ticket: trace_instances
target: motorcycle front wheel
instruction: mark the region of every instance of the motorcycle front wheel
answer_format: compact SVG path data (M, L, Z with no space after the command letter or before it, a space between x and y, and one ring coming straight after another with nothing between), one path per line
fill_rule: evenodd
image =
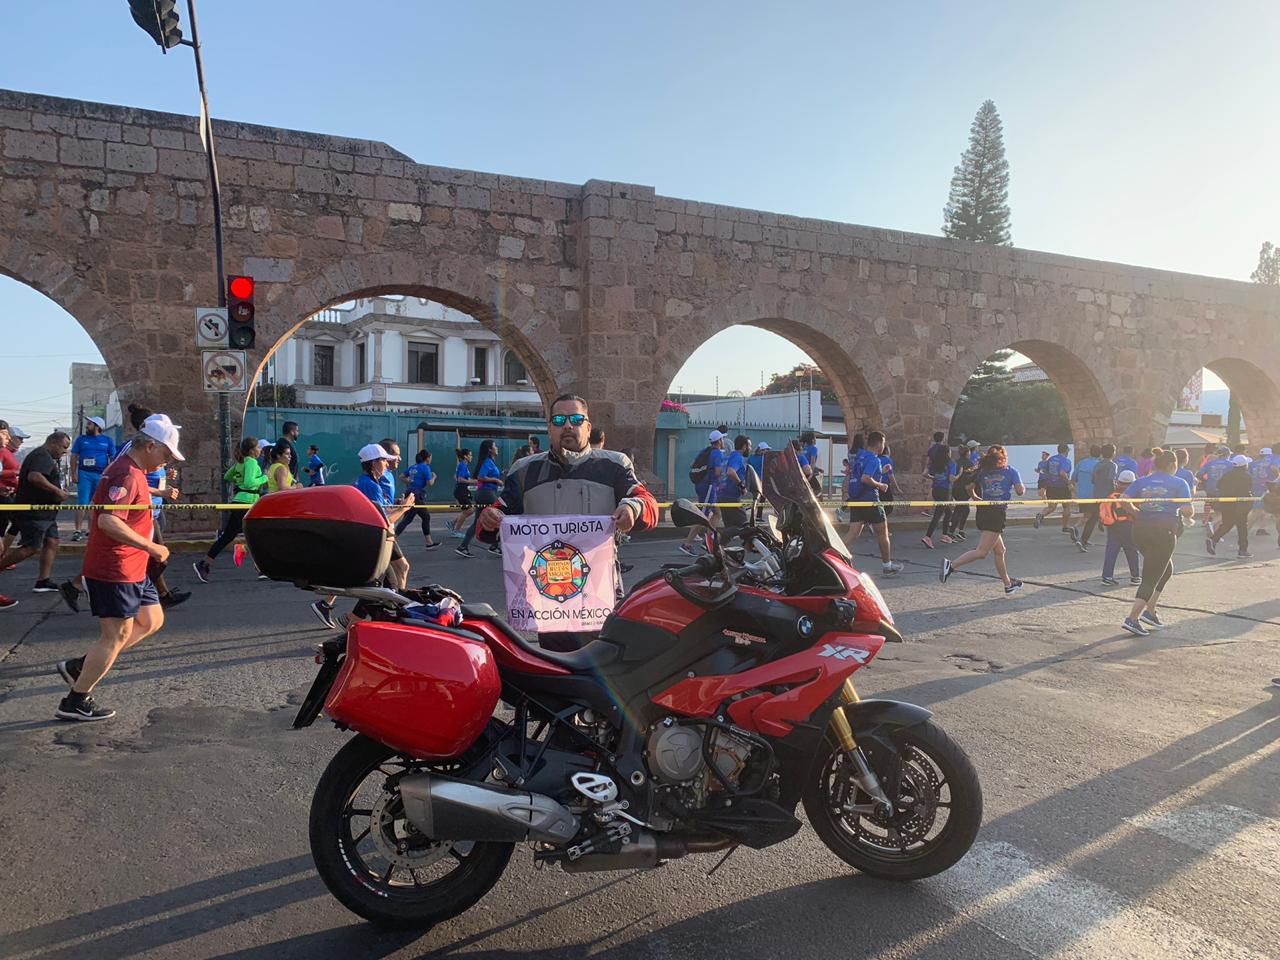
M459 915L475 904L496 884L513 852L514 844L490 842L436 842L418 832L406 818L394 779L409 769L409 763L388 746L359 735L343 746L330 762L317 785L310 812L310 843L317 870L331 893L351 911L378 925L397 928L424 928Z
M881 878L905 881L921 879L944 871L960 860L975 840L982 818L982 793L975 768L961 747L937 724L930 720L896 732L892 752L869 745L862 746L870 766L885 787L896 811L890 817L874 810L872 799L852 780L853 761L843 753L830 732L824 738L803 796L803 805L809 821L824 843L840 858L863 873ZM889 788L901 764L896 796Z

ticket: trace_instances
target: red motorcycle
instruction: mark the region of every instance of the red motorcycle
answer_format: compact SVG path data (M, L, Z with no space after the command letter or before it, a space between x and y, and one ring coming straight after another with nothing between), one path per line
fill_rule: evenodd
M365 618L320 648L318 675L293 725L306 728L323 711L340 727L358 733L331 760L314 793L309 839L317 868L332 893L352 911L378 924L409 927L432 925L466 911L494 886L518 843L529 843L536 865L556 864L568 873L645 868L691 854L768 847L800 831L797 805L832 852L863 873L896 880L924 878L949 868L967 852L980 828L983 795L972 762L924 708L902 702L859 698L850 677L874 658L886 640L902 640L872 578L857 571L789 450L769 454L762 485L778 519L725 532L707 531L709 553L687 566L667 567L636 584L593 640L574 652L548 652L512 629L491 605L463 603L456 626L421 619L421 611L447 609L452 592L438 586L400 592L365 585L385 571L389 546L382 513L351 487L312 488L266 496L248 513L244 529L258 567L269 575L321 593L353 596ZM677 526L706 525L704 517L685 500L671 508Z

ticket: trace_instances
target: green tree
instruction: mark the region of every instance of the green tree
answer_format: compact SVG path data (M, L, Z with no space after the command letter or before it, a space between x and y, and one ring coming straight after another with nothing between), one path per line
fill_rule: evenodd
M953 174L948 202L944 209L943 233L945 237L1005 245L1011 244L1010 213L1008 202L1009 171L1005 153L1001 121L994 102L988 99L980 107L970 128L970 142Z
M1249 278L1256 283L1271 285L1280 285L1280 248L1275 247L1269 240L1262 244L1257 266Z
M1071 434L1068 416L1057 389L1049 382L1014 383L1010 380L998 380L976 390L967 386L958 403L951 424L951 442L958 442L961 438L978 440L983 443L1023 444L1028 443L1042 443L1047 446L1061 442L1070 442Z
M249 406L262 407L293 407L297 405L295 385L281 385L271 381L257 385L251 394L249 402Z
M798 364L789 371L781 374L776 373L772 375L768 384L764 387L753 392L753 396L790 393L812 389L820 391L823 402L836 402L837 398L834 389L827 378L815 364Z

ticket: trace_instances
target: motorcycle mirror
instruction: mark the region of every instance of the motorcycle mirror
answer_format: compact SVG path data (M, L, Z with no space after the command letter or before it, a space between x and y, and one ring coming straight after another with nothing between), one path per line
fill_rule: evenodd
M709 526L707 519L695 506L692 501L682 498L673 503L671 509L671 517L673 525L677 527L704 526Z

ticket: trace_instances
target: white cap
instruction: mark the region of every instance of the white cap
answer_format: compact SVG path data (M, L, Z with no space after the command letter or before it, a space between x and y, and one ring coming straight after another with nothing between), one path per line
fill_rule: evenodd
M93 423L100 429L105 430L106 428L106 423L101 417L93 416L85 417L86 422Z
M1231 463L1237 466L1246 466L1251 462L1249 458L1242 454L1236 454L1229 459Z
M1119 473L1117 477L1117 483L1133 483L1137 479L1133 471L1125 470Z
M975 448L980 446L980 442L976 440L972 440L967 441L966 446L969 448Z
M30 434L27 433L19 427L11 424L9 432L11 436L20 439L26 439L30 438Z
M175 425L166 414L153 414L146 419L138 432L167 446L175 460L184 461L185 457L180 453L178 446L180 426Z
M1263 447L1259 452L1260 456L1272 456L1272 449L1269 447Z
M712 430L709 435L709 441L713 443L715 442L724 440L726 435L718 430Z
M359 450L358 455L359 459L362 463L380 459L384 459L389 460L394 458L380 444L372 443L364 446Z
M762 442L756 445L756 449L763 451L770 451L772 448L768 442Z

